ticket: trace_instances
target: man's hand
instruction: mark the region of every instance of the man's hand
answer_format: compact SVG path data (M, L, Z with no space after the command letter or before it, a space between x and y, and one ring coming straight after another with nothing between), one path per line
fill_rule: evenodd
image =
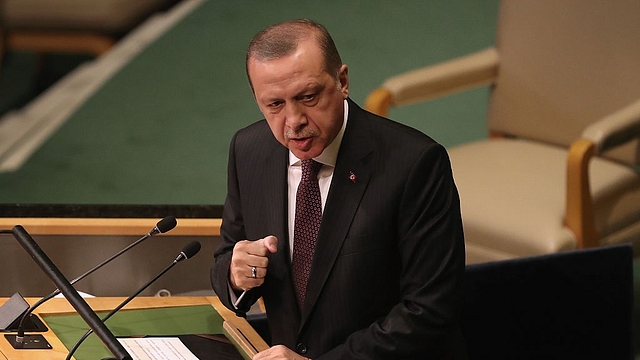
M285 346L281 345L276 345L255 355L251 360L311 360L296 353Z
M231 286L236 290L247 290L261 285L264 281L266 274L269 260L268 255L277 251L277 247L278 241L276 237L271 235L264 238L253 241L246 240L237 242L233 250L230 268L230 278ZM255 267L255 278L254 276L252 267Z

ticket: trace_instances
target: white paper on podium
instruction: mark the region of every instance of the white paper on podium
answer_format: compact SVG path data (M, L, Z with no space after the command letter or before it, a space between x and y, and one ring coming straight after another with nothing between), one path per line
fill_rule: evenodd
M135 360L199 360L178 338L172 337L148 337L146 338L118 338L118 340L132 357Z

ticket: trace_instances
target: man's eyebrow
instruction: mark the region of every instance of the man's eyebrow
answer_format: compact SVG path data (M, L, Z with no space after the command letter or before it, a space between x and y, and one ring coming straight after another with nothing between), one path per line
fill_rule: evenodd
M298 92L298 95L302 95L307 94L310 92L314 92L315 93L320 91L325 87L321 84L310 84L300 89L302 90Z

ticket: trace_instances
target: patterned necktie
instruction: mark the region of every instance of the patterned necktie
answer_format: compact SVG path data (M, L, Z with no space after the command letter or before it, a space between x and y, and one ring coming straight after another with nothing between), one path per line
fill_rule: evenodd
M305 299L307 284L314 252L315 248L316 240L322 217L322 211L321 198L317 175L322 165L322 164L310 159L302 161L302 177L297 190L296 199L296 205L294 225L294 243L292 265L292 270L295 288L299 306L302 309Z

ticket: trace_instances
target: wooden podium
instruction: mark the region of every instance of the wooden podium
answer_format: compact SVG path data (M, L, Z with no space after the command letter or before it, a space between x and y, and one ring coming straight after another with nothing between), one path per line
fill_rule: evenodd
M227 336L245 358L249 359L256 353L269 347L244 318L238 317L224 306L217 297L144 297L136 298L120 311L169 308L211 305L223 320L223 326ZM48 325L49 330L42 334L54 349L40 350L14 349L4 337L0 341L0 360L25 360L29 359L48 360L64 360L68 353L68 349ZM76 314L75 310L65 298L54 298L38 307L34 312L46 322L47 316ZM108 312L122 302L126 298L110 297L90 298L85 299L95 312ZM28 298L27 301L31 304L38 300L37 298ZM1 298L0 304L4 303L8 298Z

